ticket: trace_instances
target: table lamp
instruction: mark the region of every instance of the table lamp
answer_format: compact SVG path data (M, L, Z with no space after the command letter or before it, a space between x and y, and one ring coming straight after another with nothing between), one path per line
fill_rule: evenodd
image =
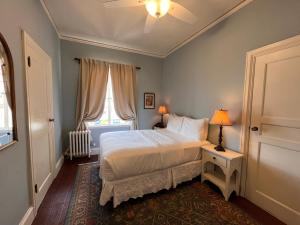
M219 135L218 144L215 148L216 151L225 151L224 147L222 145L222 132L223 126L231 126L232 124L230 120L228 115L228 111L223 109L220 109L215 111L213 116L210 122L210 124L215 125L219 125L220 127Z
M160 108L158 110L161 115L161 119L160 126L163 127L164 127L164 123L163 118L164 114L168 113L167 112L166 106L162 105L158 107Z

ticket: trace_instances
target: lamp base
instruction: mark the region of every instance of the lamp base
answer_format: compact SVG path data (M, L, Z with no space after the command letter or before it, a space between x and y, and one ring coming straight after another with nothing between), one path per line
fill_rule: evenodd
M155 124L156 127L161 128L165 128L164 123L162 122L158 122L160 123Z
M225 150L223 146L221 145L217 145L215 148L216 151L221 151L225 152Z

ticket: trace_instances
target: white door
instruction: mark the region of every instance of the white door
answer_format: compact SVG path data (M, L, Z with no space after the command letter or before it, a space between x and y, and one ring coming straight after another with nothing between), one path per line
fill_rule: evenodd
M246 194L246 198L253 202L287 224L300 224L300 40L298 44L287 46L279 50L278 46L268 53L256 57L254 75L254 82L252 106L250 139L249 146L247 175Z
M26 80L27 98L29 125L29 134L32 170L33 192L35 209L37 210L41 203L53 179L53 148L54 134L52 117L53 119L52 98L52 64L51 59L24 31L24 43L26 70Z

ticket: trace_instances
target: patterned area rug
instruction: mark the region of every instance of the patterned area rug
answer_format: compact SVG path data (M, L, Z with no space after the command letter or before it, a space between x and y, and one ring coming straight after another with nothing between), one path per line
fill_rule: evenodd
M90 164L80 165L78 171L66 220L65 225L199 225L225 225L234 224L238 225L247 224L259 224L243 211L231 203L224 200L221 195L215 192L206 185L196 180L179 185L176 189L171 189L168 191L161 191L155 194L150 194L138 199L133 199L123 203L114 209L111 202L103 207L98 204L101 188L101 181L98 176L99 166L95 164Z

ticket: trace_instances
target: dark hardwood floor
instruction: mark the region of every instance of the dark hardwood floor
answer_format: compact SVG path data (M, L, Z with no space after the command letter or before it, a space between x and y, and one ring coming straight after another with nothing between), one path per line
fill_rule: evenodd
M91 158L81 158L73 159L73 161L65 160L64 164L61 169L56 178L50 187L39 209L36 217L32 225L64 225L64 221L67 213L69 203L71 199L72 191L76 176L77 170L77 165L83 163L93 162L98 160L97 156L91 156Z
M83 158L75 159L72 161L66 160L59 173L49 189L39 209L36 217L32 225L64 225L64 221L67 213L69 203L71 199L72 190L75 180L77 169L77 165L79 164L97 161L97 156L91 156L91 159ZM230 201L239 207L244 210L259 222L265 225L282 225L283 223L265 211L256 206L244 198L235 196L231 196Z

